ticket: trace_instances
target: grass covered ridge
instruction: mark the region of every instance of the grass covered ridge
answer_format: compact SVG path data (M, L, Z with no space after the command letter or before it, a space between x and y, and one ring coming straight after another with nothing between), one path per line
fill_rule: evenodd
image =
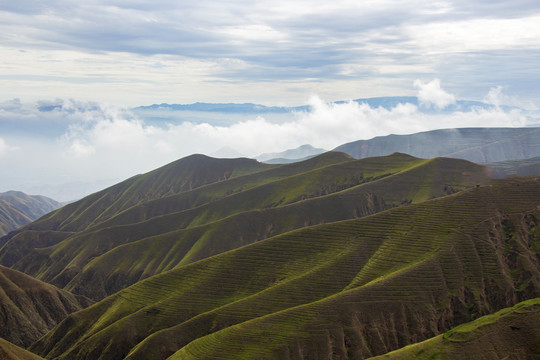
M540 214L540 179L506 181L417 204L400 207L362 218L316 225L292 231L173 269L139 282L68 318L34 345L32 350L48 358L69 359L146 359L253 359L297 359L364 358L385 353L439 334L457 325L540 294L538 218Z
M15 234L0 252L0 262L76 293L80 293L98 300L140 280L165 271L301 227L365 216L406 203L414 203L453 193L468 187L489 182L485 168L462 160L452 159L419 159L403 154L395 154L385 157L356 160L342 153L330 152L299 163L268 167L246 159L240 161L242 172L200 186L139 203L129 200L145 189L141 184L154 184L148 179L161 179L161 188L168 189L162 169L130 180L73 205L74 210L87 206L87 210L70 212L63 208L48 218L32 224L24 231ZM124 208L120 204L134 204L112 215L93 216L94 208ZM164 168L166 174L184 163L180 161ZM202 158L201 166L204 174L208 160L213 163L216 159ZM35 238L47 239L33 248ZM170 184L186 181L171 177ZM48 230L44 225L61 224ZM154 194L159 192L153 187L147 191ZM124 189L119 199L118 191L117 187ZM198 178L195 173L190 173L189 178ZM98 198L90 207L88 201Z

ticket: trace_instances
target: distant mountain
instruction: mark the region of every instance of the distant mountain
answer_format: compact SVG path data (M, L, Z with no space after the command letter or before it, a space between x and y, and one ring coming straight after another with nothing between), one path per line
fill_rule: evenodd
M215 152L209 155L212 157L219 158L240 158L245 157L245 156L234 149L230 147L224 147L219 149Z
M484 164L492 169L496 177L501 178L509 177L514 176L527 176L540 175L540 157L528 158L530 159L504 161L489 163Z
M460 325L434 338L387 354L372 358L369 360L407 360L411 359L424 360L458 359L467 360L514 359L537 359L540 355L540 335L538 325L540 321L540 297L519 303L512 307L501 310L494 314L484 316L474 321Z
M359 140L339 146L334 150L344 152L356 158L364 158L374 156L383 156L397 151L421 158L446 157L459 158L479 163L487 163L521 159L527 159L540 156L540 128L463 128L461 129L447 129L424 132L408 135L391 135L378 137L368 140Z
M385 194L374 190L379 187L388 193L398 189L403 199L411 188L422 199L431 198L426 192L442 186L435 179L447 168L447 177L470 173L475 167L464 161L448 159L434 159L426 162L399 154L392 157L348 162L349 169L370 169L374 181L356 185L357 194L364 193L367 201L360 205L357 198L349 196L355 187L335 192L340 201L315 206L309 198L287 205L273 205L272 211L294 206L295 210L278 217L290 222L289 215L303 216L310 207L314 209L307 218L315 225L285 232L200 261L179 263L167 271L139 282L106 298L93 306L70 316L32 346L31 350L47 358L64 359L299 359L362 359L381 354L439 335L453 328L451 340L469 339L470 326L460 329L457 325L540 295L540 260L536 252L540 244L540 179L515 179L496 182L427 201L404 205L368 216L341 221L317 221L320 211L341 212L348 199L361 206L355 211L368 211L370 202L375 208ZM153 246L142 252L140 246L152 240L135 241L125 257L118 251L108 253L109 259L101 264L118 264L117 270L101 276L102 280L112 279L124 271L140 271L172 261L170 254L185 248L210 248L222 242L179 243L177 233L171 240L175 245L162 251L163 241L156 237ZM272 232L278 218L259 208L267 232ZM297 177L302 187L321 178L323 167L310 177ZM294 182L283 188L273 187L289 202ZM234 220L231 229L256 227L255 222ZM256 193L272 202L269 190L260 188ZM153 258L138 269L134 261L143 257ZM539 332L535 321L528 337L533 339ZM224 239L228 231L216 230L217 238ZM504 334L520 334L520 329L505 329ZM94 233L92 249L100 246ZM514 325L500 317L504 327ZM396 172L399 163L405 164L402 172ZM208 239L209 233L194 235ZM114 237L122 236L119 227ZM345 178L343 172L334 179ZM379 179L374 171L379 166ZM146 223L151 228L157 223ZM332 198L330 194L319 199Z
M303 160L307 160L307 158L315 156L323 153L327 151L327 150L320 148L315 148L308 144L306 144L294 149L290 149L282 152L276 153L268 153L262 154L256 157L258 161L270 163L281 163L276 160L280 159L298 161ZM287 163L292 161L284 161Z
M236 104L238 103L204 103L199 102L191 104L169 104L165 103L159 104L155 104L148 106L141 106L134 109L139 110L153 110L176 111L190 111L209 112L232 113L284 113L296 110L298 111L303 110L308 110L310 106L291 107L267 106L250 103Z
M31 277L15 270L0 266L0 337L16 345L27 347L62 320L69 314L79 310L91 304L90 300L81 296L75 296L65 291Z
M9 192L0 193L0 237L6 234L10 231L14 230L42 216L47 213L57 209L62 205L60 203L54 200L43 196L35 195L28 195L24 193L16 191L7 191Z
M258 104L248 103L239 104L237 103L204 103L198 102L191 104L172 104L164 103L138 107L134 110L190 111L229 113L257 113L261 114L270 113L286 113L300 111L310 111L311 105L305 105L293 107L279 106L267 106ZM417 97L407 96L397 96L393 97L385 97L363 98L352 100L354 102L361 104L367 104L373 108L382 107L388 109L393 108L400 104L410 103L419 107L421 111L430 112L437 112L470 111L475 108L491 109L495 107L494 105L476 101L459 100L452 104L441 110L424 106L420 102ZM506 110L512 109L512 107L505 106L501 107ZM337 101L333 103L339 104L344 103L347 101Z

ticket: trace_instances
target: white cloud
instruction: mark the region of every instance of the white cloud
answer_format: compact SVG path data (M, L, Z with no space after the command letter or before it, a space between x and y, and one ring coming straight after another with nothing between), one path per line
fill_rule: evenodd
M454 95L448 93L441 88L439 79L435 79L427 83L417 80L413 83L415 87L419 88L418 95L417 95L421 105L428 107L434 106L439 109L443 109L449 105L454 104L456 101Z
M6 153L8 148L6 143L5 142L1 137L0 140L0 158Z
M491 88L488 93L484 99L485 103L491 104L497 107L501 105L502 88L503 90L502 86L497 86Z
M9 170L0 180L0 190L7 187L23 189L23 184L59 184L68 182L87 181L93 182L104 179L124 179L153 169L182 157L195 153L212 154L224 148L230 148L247 156L254 157L262 153L278 152L308 143L316 147L331 149L347 142L392 134L407 134L447 127L494 127L523 126L527 124L527 119L520 110L506 111L500 107L488 109L476 108L470 111L440 112L428 112L412 104L400 104L393 108L375 108L354 102L328 103L314 95L309 101L312 111L301 112L278 119L260 116L247 117L233 122L223 122L219 115L216 122L212 124L210 112L204 115L209 121L194 122L170 119L171 123L145 122L126 109L100 103L57 100L35 104L28 104L16 101L0 104L0 127L9 119L23 127L40 123L44 129L49 124L55 124L58 133L47 134L11 132L6 130L0 139L0 167ZM440 99L445 93L436 81L420 85L429 95L430 103L441 104ZM45 112L39 110L38 105L57 105L55 109ZM495 88L488 97L498 95Z
M15 146L10 146L4 139L0 137L0 158L7 156L10 153L14 151L19 150L19 147ZM8 169L5 169L3 170L8 171Z
M504 93L503 92L504 87L499 85L491 88L486 96L484 97L483 101L494 106L498 107L502 105L513 106L517 107L534 112L539 110L538 106L533 102L520 99L514 96L510 96Z
M442 54L518 49L538 49L540 45L540 16L534 13L529 16L512 18L503 17L470 19L459 21L450 21L428 22L412 25L405 25L402 29L409 38L408 44L420 52L427 55Z

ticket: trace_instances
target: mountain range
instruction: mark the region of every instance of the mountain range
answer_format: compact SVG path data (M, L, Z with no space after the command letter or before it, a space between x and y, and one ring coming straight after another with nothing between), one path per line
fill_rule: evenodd
M304 105L291 107L287 106L267 106L259 104L247 103L240 104L236 103L208 103L198 102L191 104L171 104L165 103L136 107L135 111L155 110L170 111L188 111L209 112L232 113L257 113L261 114L276 113L286 113L304 111L310 111L311 105ZM442 110L423 106L421 101L416 96L394 96L392 97L383 97L363 98L350 100L359 104L367 104L373 108L381 107L386 109L390 109L402 104L409 103L420 107L421 111L432 112L441 111L445 112L462 111L469 111L475 108L490 109L495 108L495 105L477 101L457 100L454 104L450 104ZM514 107L505 106L501 107L507 111ZM333 103L340 104L344 103L347 101L337 101Z
M6 358L93 359L361 359L373 357L393 359L495 358L540 356L538 325L540 290L540 180L535 152L537 129L461 129L409 135L385 142L381 139L344 145L349 154L334 150L289 164L269 164L246 158L220 159L194 154L144 174L138 175L54 210L0 238L0 339L0 351ZM482 154L489 167L453 156L457 147L463 149L462 154ZM423 146L443 154L419 157L393 150L393 146L412 152ZM517 156L505 162L492 160Z

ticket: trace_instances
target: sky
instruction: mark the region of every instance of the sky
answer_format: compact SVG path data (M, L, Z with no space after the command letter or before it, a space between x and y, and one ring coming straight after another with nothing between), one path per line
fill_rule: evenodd
M253 102L268 105L302 105L313 93L328 101L368 97L414 94L411 84L418 79L425 81L438 77L448 90L460 98L482 98L492 87L503 86L506 92L523 100L536 101L539 95L540 67L540 2L533 0L500 1L492 0L423 1L417 0L265 0L257 1L87 0L19 0L0 2L0 100L19 98L28 101L56 98L102 101L131 106L159 103L226 102Z
M0 191L17 190L48 195L66 201L193 153L219 154L220 149L229 148L250 158L265 152L280 152L306 143L329 150L346 142L390 134L405 134L440 128L482 126L527 126L534 122L540 107L540 1L351 1L347 0L321 1L186 1L100 0L79 1L63 0L20 0L0 3ZM273 106L311 105L312 110L275 117L260 115L203 114L204 121L195 122L183 114L168 114L168 120L156 125L131 108L158 103L187 104L196 102L249 102ZM419 105L403 104L391 109L374 108L346 100L381 96L418 96ZM493 104L494 108L463 111L443 111L458 100L475 100ZM52 105L57 106L51 111L43 110Z

